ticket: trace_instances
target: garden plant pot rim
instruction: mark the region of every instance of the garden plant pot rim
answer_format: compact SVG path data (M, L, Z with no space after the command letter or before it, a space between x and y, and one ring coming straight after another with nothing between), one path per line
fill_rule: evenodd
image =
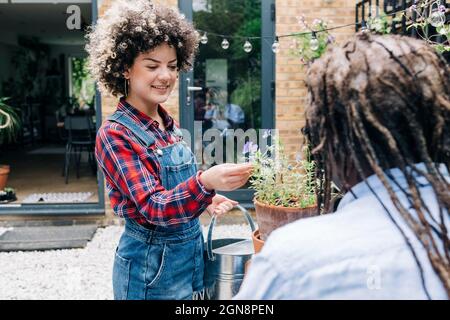
M262 249L265 243L265 241L261 239L260 233L259 229L256 229L256 230L252 232L252 239L255 251L255 254L259 253Z
M10 167L11 166L7 165L0 164L0 173L2 174L6 174L10 172Z
M252 237L253 237L257 240L262 243L266 242L260 238L260 230L258 229L254 230L252 233Z
M310 209L317 208L317 204L311 205L303 208L297 207L291 207L277 206L265 203L260 201L255 198L253 200L254 204L259 206L262 207L270 208L275 209L281 209L287 211L292 211L305 210Z

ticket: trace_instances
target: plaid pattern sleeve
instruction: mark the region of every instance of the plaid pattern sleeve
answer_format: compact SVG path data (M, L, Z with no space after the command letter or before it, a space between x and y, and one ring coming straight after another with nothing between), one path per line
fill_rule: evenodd
M146 226L151 224L161 226L167 226L186 222L200 215L212 201L215 192L206 190L199 180L201 171L187 180L181 183L172 190L166 190L162 185L158 175L159 169L158 161L154 159L152 153L133 138L131 131L117 123L106 121L100 129L97 135L96 146L96 158L104 173L111 205L115 213L121 217L133 219L140 224Z

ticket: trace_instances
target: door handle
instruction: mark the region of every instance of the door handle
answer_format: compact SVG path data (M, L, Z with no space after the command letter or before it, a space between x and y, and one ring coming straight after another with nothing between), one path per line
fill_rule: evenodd
M201 87L188 86L187 89L189 92L194 91L200 91L204 89Z
M191 103L191 92L196 91L200 91L204 89L201 87L191 86L191 80L189 77L187 78L186 79L187 90L186 95L186 106L189 106Z

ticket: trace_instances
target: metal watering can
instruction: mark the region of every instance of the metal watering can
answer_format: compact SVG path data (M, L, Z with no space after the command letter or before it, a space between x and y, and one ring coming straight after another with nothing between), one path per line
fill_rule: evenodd
M254 249L252 239L233 238L217 239L212 240L212 235L216 220L215 214L211 220L207 236L204 253L205 269L204 279L205 289L205 299L212 300L228 300L238 293L244 277L246 262L251 259L254 253ZM255 226L252 218L246 209L239 205L235 207L241 210L250 226L252 232L255 231Z

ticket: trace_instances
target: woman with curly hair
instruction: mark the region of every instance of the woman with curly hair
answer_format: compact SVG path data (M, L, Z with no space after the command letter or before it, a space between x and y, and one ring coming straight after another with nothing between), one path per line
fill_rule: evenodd
M260 255L254 259L238 298L303 299L448 299L450 295L450 243L449 239L450 181L450 68L439 54L423 41L401 36L379 36L361 33L341 47L334 47L310 67L308 74L309 104L306 109L306 124L304 131L315 161L317 180L322 182L318 187L318 204L324 213L332 210L332 181L345 194L334 213L295 222L272 233Z
M198 216L206 210L215 214L222 214L238 203L215 194L215 190L228 191L241 187L248 180L252 167L247 164L222 164L203 172L197 170L194 156L183 140L181 130L173 119L161 105L167 100L177 81L178 73L191 67L194 54L198 46L198 35L191 25L175 10L153 4L147 0L127 1L118 0L114 3L89 34L87 48L91 71L98 83L101 92L121 97L116 110L102 125L97 134L96 147L96 158L104 173L112 207L116 215L125 219L125 229L116 251L113 272L114 299L193 299L203 290L203 238Z

